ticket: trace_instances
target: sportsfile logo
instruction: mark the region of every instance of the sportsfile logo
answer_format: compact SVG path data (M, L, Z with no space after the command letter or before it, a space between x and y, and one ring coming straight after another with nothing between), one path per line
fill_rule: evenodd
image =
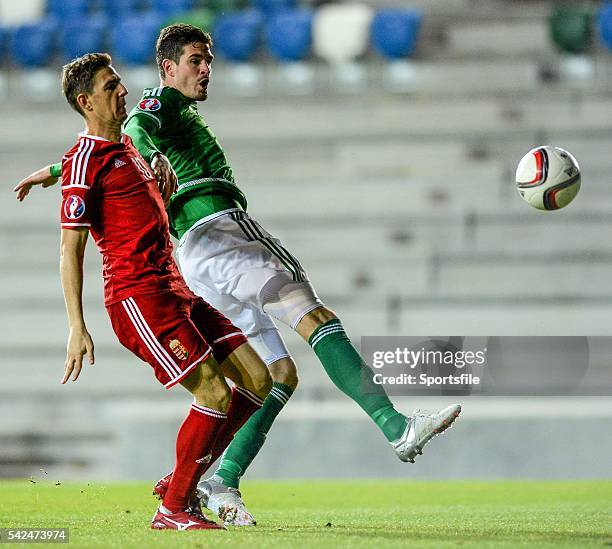
M460 337L414 338L380 337L382 338L363 338L363 346L370 370L363 378L364 388L369 384L371 392L380 391L381 385L391 394L469 394L481 383L482 367L486 364L487 358L486 340L482 339L479 346L466 346L465 339Z
M609 358L612 354L612 337L561 336L557 337L541 336L493 336L473 337L457 336L423 337L392 336L388 337L363 337L361 351L370 369L363 369L362 389L369 394L379 394L382 387L390 395L561 396L612 396L612 371Z

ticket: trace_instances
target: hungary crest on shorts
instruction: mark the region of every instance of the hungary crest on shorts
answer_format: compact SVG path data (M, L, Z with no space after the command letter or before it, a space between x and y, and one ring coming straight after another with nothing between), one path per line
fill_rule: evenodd
M177 339L170 340L169 346L171 350L174 354L179 360L186 360L188 357L188 351L181 342Z

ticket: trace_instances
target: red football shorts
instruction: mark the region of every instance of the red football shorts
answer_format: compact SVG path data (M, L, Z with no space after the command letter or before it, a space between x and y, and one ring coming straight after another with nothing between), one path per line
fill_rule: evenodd
M178 292L167 292L159 294L135 296L107 307L113 329L121 344L153 367L157 379L168 389L183 379L200 363L208 358L212 353L217 362L221 363L238 347L246 342L246 337L222 314L199 297Z

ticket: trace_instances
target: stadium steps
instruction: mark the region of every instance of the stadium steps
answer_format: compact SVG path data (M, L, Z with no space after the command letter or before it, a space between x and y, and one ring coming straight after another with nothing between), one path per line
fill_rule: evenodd
M442 142L454 134L458 139L471 135L499 132L500 137L511 138L518 130L541 131L573 130L567 134L576 137L584 129L608 128L612 117L607 107L605 94L598 92L573 93L553 89L549 91L524 94L508 90L507 97L495 98L469 93L462 97L440 98L416 95L412 97L340 97L324 101L308 99L263 102L259 105L246 101L228 103L219 98L203 104L199 110L218 136L232 161L232 148L241 144L257 145L263 149L271 141L287 146L305 143L305 149L321 150L332 139L354 142L401 137L408 143L419 144L427 134ZM82 129L79 119L71 114L66 105L41 105L26 111L0 105L3 125L11 139L3 143L2 154L23 161L32 156L22 143L35 147L39 162L54 161L75 141L77 133ZM481 82L488 79L486 68L476 64L465 68L464 74ZM53 132L39 132L33 139L31 130L43 116ZM447 88L450 74L445 76L443 88ZM512 77L512 81L522 79L519 74ZM503 78L508 81L508 72L503 72ZM256 140L252 128L256 128Z
M477 19L448 25L446 32L446 58L486 59L491 57L516 59L523 57L527 59L544 55L553 51L553 47L550 41L548 23L545 17L511 21L501 19L497 21L481 21Z

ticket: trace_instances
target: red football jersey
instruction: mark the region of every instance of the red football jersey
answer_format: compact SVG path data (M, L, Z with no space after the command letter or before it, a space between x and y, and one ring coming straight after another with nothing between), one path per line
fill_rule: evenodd
M105 304L109 305L133 296L187 288L172 257L172 245L170 241L168 219L154 175L127 135L122 135L122 142L114 142L95 136L81 134L76 144L67 152L62 161L62 192L61 227L66 229L88 227L103 257L103 272L105 292Z

